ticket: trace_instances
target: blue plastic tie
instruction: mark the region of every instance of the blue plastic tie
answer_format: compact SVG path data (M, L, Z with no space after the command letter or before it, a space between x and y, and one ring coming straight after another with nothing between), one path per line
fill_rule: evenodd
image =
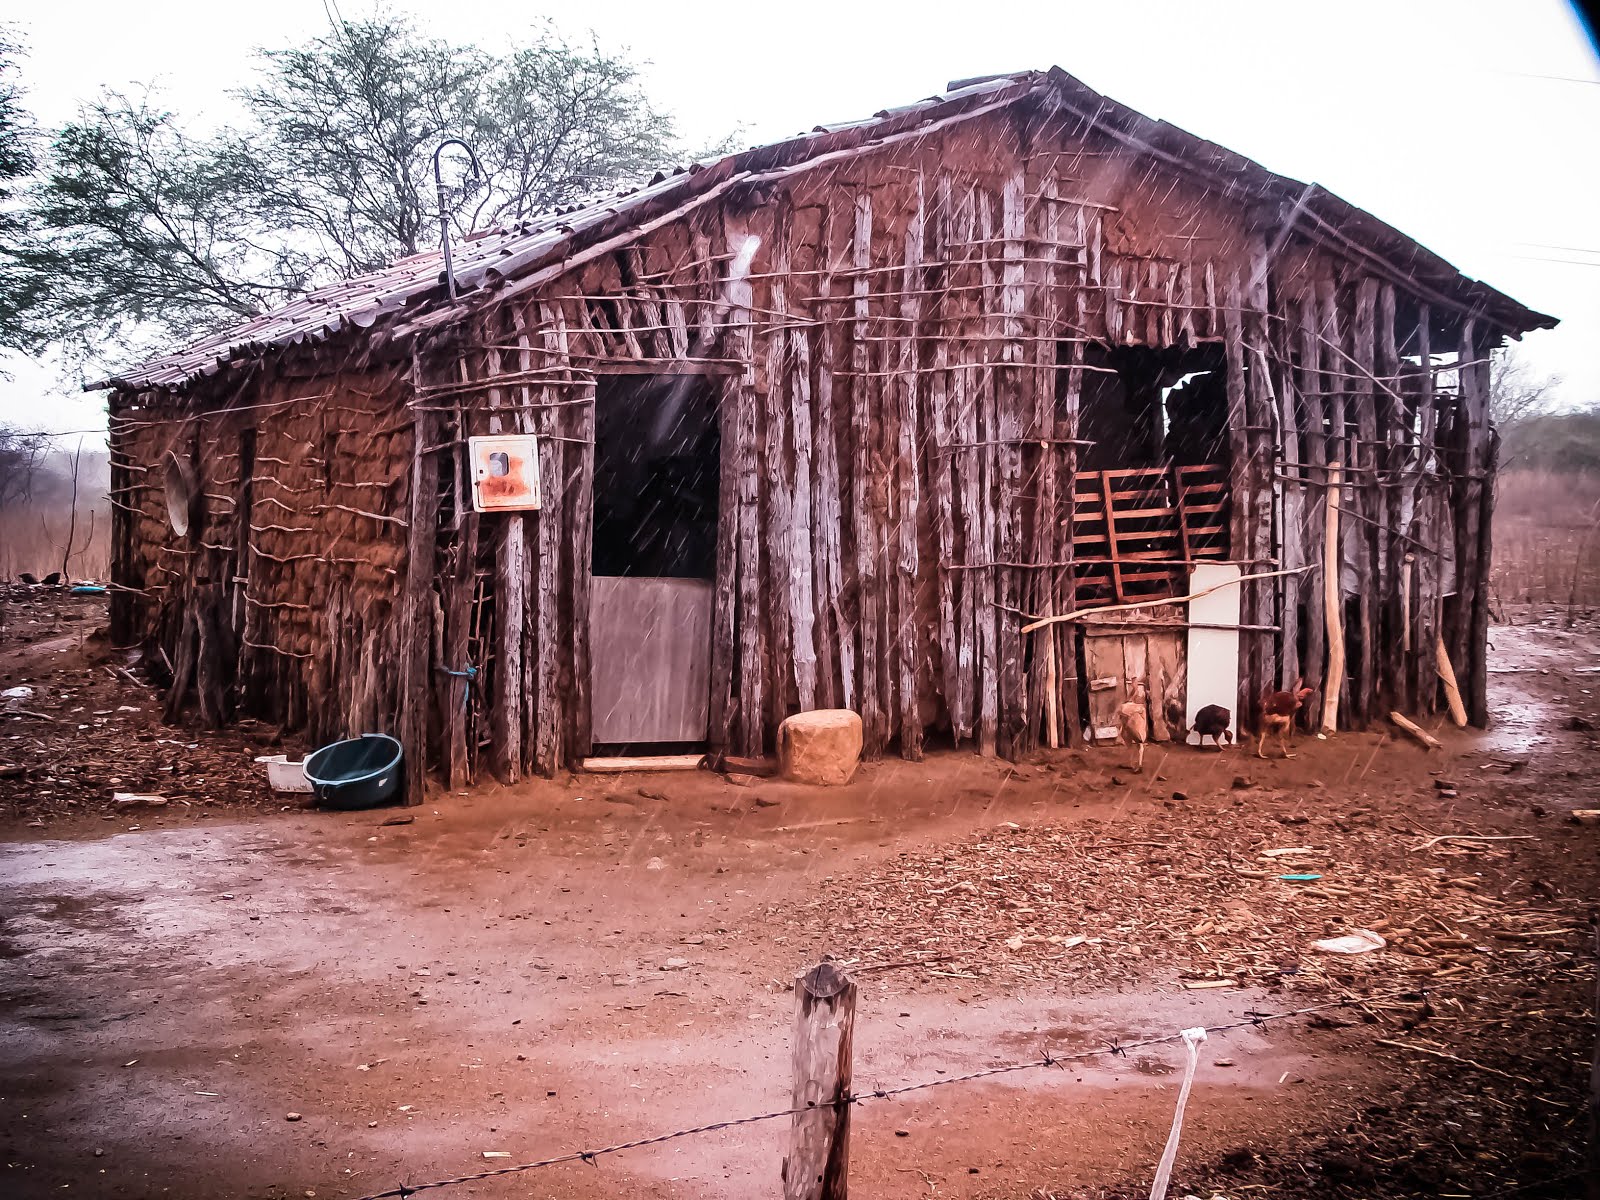
M472 687L472 683L478 672L476 667L469 665L463 670L455 670L445 667L438 668L444 673L453 677L465 678L467 682L464 692L464 709L470 708L470 695Z

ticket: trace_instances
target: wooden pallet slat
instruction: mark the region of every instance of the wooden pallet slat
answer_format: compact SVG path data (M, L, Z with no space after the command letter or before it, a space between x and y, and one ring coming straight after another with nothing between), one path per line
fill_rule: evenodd
M1072 511L1064 526L1069 526L1077 560L1100 558L1100 563L1083 563L1075 591L1080 600L1111 596L1117 601L1182 592L1191 562L1228 557L1228 483L1222 468L1212 464L1172 464L1156 468L1123 468L1075 473L1072 483ZM1161 562L1161 566L1139 566L1148 562Z

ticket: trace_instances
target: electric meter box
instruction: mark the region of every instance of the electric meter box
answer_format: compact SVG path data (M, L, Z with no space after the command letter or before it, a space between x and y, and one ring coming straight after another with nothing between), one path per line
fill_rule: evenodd
M472 467L473 507L479 512L536 510L540 508L540 483L536 434L474 436L468 439L469 456Z

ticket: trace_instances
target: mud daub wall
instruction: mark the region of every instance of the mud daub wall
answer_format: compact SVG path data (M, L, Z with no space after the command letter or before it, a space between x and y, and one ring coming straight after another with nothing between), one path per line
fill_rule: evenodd
M178 674L167 703L170 712L195 703L207 720L222 721L238 711L312 730L313 739L390 727L397 705L395 601L405 568L405 518L412 447L411 417L397 400L395 372L330 373L322 376L205 386L179 398L165 394L117 395L112 407L114 586L113 632L118 643L144 642ZM179 534L169 516L168 501L184 486L191 492L189 530Z
M722 476L711 700L711 741L750 754L770 747L778 720L795 709L842 704L862 712L870 754L892 745L915 758L930 727L1010 756L1075 734L1082 693L1070 627L1022 636L1022 617L1071 609L1075 563L1070 510L1087 346L1221 344L1226 366L1230 557L1258 570L1321 563L1328 463L1343 464L1342 602L1347 628L1346 720L1364 722L1393 704L1429 712L1435 704L1434 639L1442 634L1480 720L1491 464L1485 353L1501 336L1364 252L1283 226L1281 211L1254 211L1247 185L1210 190L1076 122L1046 110L1010 109L731 186L625 247L563 272L512 283L500 304L421 348L429 441L453 446L440 477L461 473L460 439L498 424L540 432L545 511L520 518L427 517L440 525L441 664L458 669L475 646L479 689L438 701L452 778L469 775L483 746L502 773L551 769L588 751L587 603L594 383L606 371L709 371L721 382ZM1249 726L1263 691L1303 674L1318 684L1325 659L1321 577L1312 572L1246 586L1242 622L1272 628L1246 635L1238 709Z

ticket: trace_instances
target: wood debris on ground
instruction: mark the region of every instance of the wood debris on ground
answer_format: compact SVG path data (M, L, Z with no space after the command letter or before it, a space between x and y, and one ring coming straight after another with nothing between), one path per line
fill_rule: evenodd
M1306 812L1307 800L1258 794L1245 801L1189 810L1171 839L1129 841L1126 828L1095 820L1069 825L1001 826L917 856L908 854L834 883L811 902L767 908L766 918L800 927L795 943L863 967L926 959L925 979L973 977L1011 984L1029 980L1083 992L1156 983L1376 990L1412 981L1456 979L1581 950L1585 920L1578 901L1543 890L1518 864L1527 840L1419 838L1422 832L1371 809L1310 815L1296 846L1283 847L1281 820L1270 810L1290 804ZM1359 931L1381 934L1385 948L1360 955L1318 955L1313 944ZM1317 883L1293 882L1279 872L1300 862L1317 867ZM1244 865L1265 862L1270 872Z
M27 686L35 691L25 710L0 711L0 814L53 817L90 813L109 816L135 807L180 809L281 803L253 758L276 739L275 728L244 722L221 731L164 725L159 693L128 670L104 638L106 598L74 596L64 591L0 586L6 619L0 633L0 687ZM165 803L131 801L117 797L161 797Z

